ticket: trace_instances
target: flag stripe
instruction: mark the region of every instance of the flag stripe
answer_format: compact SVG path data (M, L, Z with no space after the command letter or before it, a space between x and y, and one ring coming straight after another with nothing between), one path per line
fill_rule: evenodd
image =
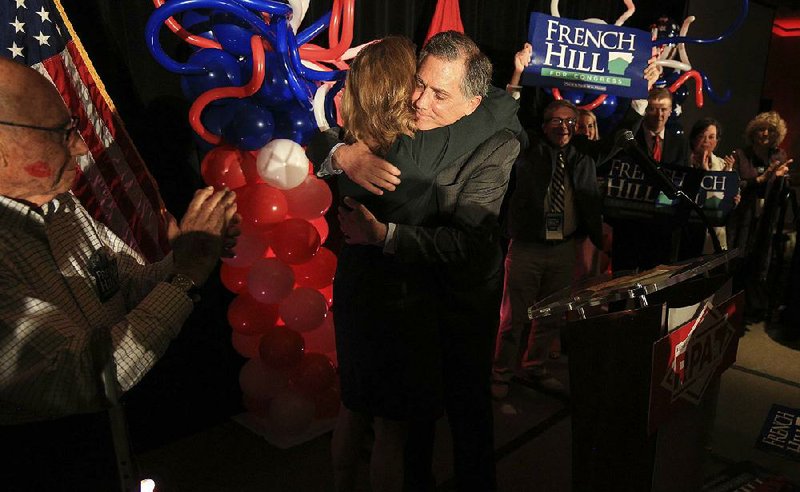
M160 232L159 227L162 205L158 191L141 158L131 143L120 121L105 103L98 87L91 83L91 75L85 66L76 66L73 62L80 55L71 41L67 46L69 53L63 56L67 71L72 77L72 86L80 97L90 121L95 121L94 130L110 155L110 161L119 176L123 176L128 172L132 172L134 179L123 180L122 184L129 197L138 210L139 220L151 238L157 238ZM139 246L157 247L157 241L150 245L141 240ZM110 127L105 124L106 120L113 123ZM101 116L97 117L98 112Z
M94 125L88 126L82 125L81 134L95 160L95 166L108 188L113 202L126 220L124 226L132 231L140 250L147 249L157 243L152 237L149 231L141 225L142 218L152 219L152 210L142 210L149 207L138 207L129 193L137 186L132 179L124 180L114 163L118 148L115 142L106 129L103 119L102 111L97 111L91 101L81 96L80 92L88 92L80 79L70 80L68 76L71 71L65 62L69 54L65 53L58 57L53 57L43 62L47 70L70 111L81 119L81 122L94 121ZM123 224L114 221L119 228ZM100 138L105 134L107 138ZM110 205L109 201L104 204Z

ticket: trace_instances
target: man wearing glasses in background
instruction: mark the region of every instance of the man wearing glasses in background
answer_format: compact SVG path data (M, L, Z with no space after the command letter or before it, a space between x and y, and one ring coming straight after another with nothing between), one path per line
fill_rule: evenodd
M530 325L526 310L537 301L569 285L573 276L576 256L575 243L576 233L588 234L596 245L602 245L601 199L596 179L594 159L581 152L571 143L578 114L576 107L568 101L558 100L549 104L544 111L542 136L530 135L531 147L516 163L516 187L511 198L508 219L508 230L511 239L505 262L505 282L493 372L492 393L497 400L507 396L511 379L519 362L521 345L525 342L525 328ZM550 375L545 367L548 350L554 336L558 335L558 325L554 323L539 323L531 333L523 365L524 377L544 392L565 395L566 391L562 383Z
M597 248L602 248L602 202L596 178L596 163L601 164L616 154L613 137L591 142L585 135L574 135L579 110L569 101L555 100L545 108L541 134L528 131L530 146L515 163L516 187L511 197L508 215L508 234L511 239L505 261L505 279L493 369L492 393L495 400L508 396L511 380L519 368L521 376L542 392L564 397L569 394L563 383L551 375L546 368L551 342L559 333L559 322L537 323L526 338L527 327L532 326L527 314L528 307L570 285L573 279L576 257L576 237L588 235ZM613 132L624 129L635 131L640 124L647 104L646 100L634 100L624 118ZM650 62L643 73L650 89L659 76L660 68Z
M69 191L77 174L77 158L89 151L79 132L79 120L70 116L55 87L35 70L0 57L0 439L12 457L3 460L3 490L119 490L106 415L100 411L110 406L100 383L103 370L113 373L110 385L123 393L137 383L156 363L193 309L193 289L206 281L224 250L236 242L235 194L227 190L199 189L173 236L173 252L157 264L148 264L118 237L92 218Z

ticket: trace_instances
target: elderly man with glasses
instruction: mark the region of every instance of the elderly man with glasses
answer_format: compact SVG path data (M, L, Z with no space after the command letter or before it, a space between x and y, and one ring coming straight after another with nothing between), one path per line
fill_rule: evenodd
M226 247L232 247L236 235L235 194L227 190L199 189L174 235L173 252L157 264L148 264L117 236L93 218L69 191L77 174L77 158L89 151L80 134L78 119L70 116L54 86L37 72L25 66L0 57L0 438L13 456L6 460L3 478L7 490L118 490L112 451L101 451L111 447L106 414L99 412L108 407L107 394L100 388L101 374L113 373L108 384L123 393L136 384L156 363L194 308L194 288L204 284Z

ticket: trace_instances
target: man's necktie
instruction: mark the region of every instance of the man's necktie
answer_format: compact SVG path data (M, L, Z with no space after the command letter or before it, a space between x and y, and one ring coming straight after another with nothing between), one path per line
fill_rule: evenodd
M654 141L652 155L653 159L657 162L661 162L662 152L662 139L657 133L654 137Z
M559 152L557 162L551 179L550 190L550 201L549 212L554 213L564 212L565 167L565 157L563 152Z

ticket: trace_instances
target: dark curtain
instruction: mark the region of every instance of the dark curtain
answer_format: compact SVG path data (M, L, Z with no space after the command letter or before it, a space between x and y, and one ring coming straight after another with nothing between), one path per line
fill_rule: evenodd
M151 2L144 0L62 0L67 13L139 150L159 184L161 193L169 209L180 218L195 189L202 185L198 170L198 159L187 117L190 103L181 95L179 75L168 72L154 61L145 45L145 25L154 8ZM166 355L140 385L126 397L132 437L136 450L153 447L227 417L241 409L237 374L243 360L232 350L226 316L227 305L232 296L220 286L218 275L212 275L204 293L204 299ZM533 11L550 12L550 0L461 0L460 4L465 30L483 49L495 65L494 84L503 87L510 76L513 56L525 40L529 14ZM355 14L354 45L390 34L405 34L419 45L424 39L436 5L436 0L357 0ZM624 10L623 0L561 1L560 14L570 18L598 17L612 23ZM661 13L682 20L686 1L657 1L637 2L637 12L627 25L646 29ZM166 27L159 34L165 50L179 60L185 60L189 50ZM305 24L320 17L332 6L332 0L312 0ZM323 32L318 42L326 46L327 33Z

